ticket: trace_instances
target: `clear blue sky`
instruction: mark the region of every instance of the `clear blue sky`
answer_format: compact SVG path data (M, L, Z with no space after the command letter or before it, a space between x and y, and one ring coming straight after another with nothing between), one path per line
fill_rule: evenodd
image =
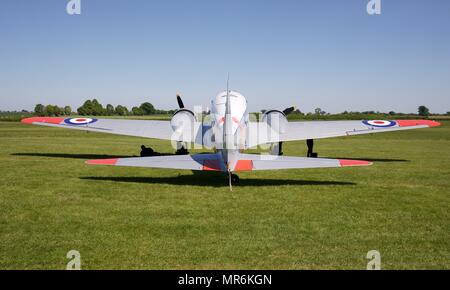
M369 110L415 112L418 106L424 104L433 112L442 113L450 110L450 0L382 0L382 15L370 17L366 12L366 0L259 1L255 0L166 0L162 1L136 0L81 0L82 15L68 15L65 8L68 0L2 0L0 6L0 110L33 109L36 103L70 105L75 109L86 99L96 97L101 103L123 104L131 107L147 100L160 108L168 109L176 107L175 92L181 91L186 105L209 104L211 98L219 91L225 89L227 72L231 74L231 88L240 91L248 98L250 109L282 108L294 104L306 112L318 107L328 112L340 112L346 110Z

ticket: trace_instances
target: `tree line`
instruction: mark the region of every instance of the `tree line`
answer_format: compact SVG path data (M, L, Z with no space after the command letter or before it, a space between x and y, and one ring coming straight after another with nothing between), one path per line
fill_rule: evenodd
M107 104L105 108L96 98L91 100L87 100L77 109L76 114L86 116L142 116L160 114L173 114L176 110L166 110L156 109L151 103L147 102L142 103L140 106L133 106L130 111L126 106L122 105L113 106L112 104ZM55 105L49 105L37 104L34 109L34 114L38 116L66 116L75 114L70 106L59 107Z
M362 112L346 111L336 114L331 114L326 112L320 108L316 108L313 112L304 113L302 112L298 109L296 109L290 113L289 112L290 115L303 116L319 116L342 115L344 116L349 115L389 115L393 116L410 115L412 114L402 113L392 111L385 113L377 111L364 111ZM424 117L429 117L430 113L429 109L425 106L424 107L423 105L418 107L417 115ZM268 110L261 110L261 114L262 112L263 114ZM450 112L447 112L446 115L450 115Z
M34 114L38 116L67 116L72 114L72 110L70 106L61 107L54 105L47 105L45 106L41 104L37 104L34 109Z
M66 116L76 114L84 116L145 116L159 114L172 114L177 110L164 110L156 109L151 103L147 102L142 103L140 106L133 106L130 111L126 106L120 105L114 106L108 103L105 108L96 98L91 100L87 100L78 108L76 112L73 112L70 106L61 107L54 105L47 105L37 104L34 110L34 114L38 116ZM314 112L304 113L297 109L290 113L290 119L312 119L316 118L321 119L327 119L330 117L336 117L349 118L351 119L363 117L362 115L370 115L401 116L412 115L392 111L385 113L376 111L367 111L361 112L347 111L337 114L331 114L326 112L320 108L316 108ZM430 113L429 109L424 105L418 107L417 115L424 117L428 117ZM262 114L267 110L261 110ZM450 115L448 111L446 115Z

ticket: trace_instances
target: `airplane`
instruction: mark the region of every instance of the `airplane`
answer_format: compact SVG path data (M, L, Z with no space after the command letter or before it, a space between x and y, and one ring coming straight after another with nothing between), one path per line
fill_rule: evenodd
M372 120L350 121L308 121L288 122L287 115L294 111L293 107L282 110L268 110L263 115L261 121L250 121L246 98L237 91L229 90L227 85L226 91L220 92L211 102L210 122L200 118L191 110L185 108L181 97L177 94L178 109L173 115L170 121L118 119L102 119L83 117L70 118L56 117L32 117L23 119L21 123L113 134L170 140L178 147L177 154L189 153L186 149L191 144L205 148L213 149L215 153L202 153L191 155L117 158L90 160L86 164L178 169L225 172L228 176L229 187L232 191L232 184L239 184L239 177L234 173L243 171L343 167L372 165L370 161L339 159L317 158L317 153L313 152L313 139L376 133L440 126L439 122L428 120ZM283 156L282 147L284 141L306 140L308 148L307 157L297 157ZM243 151L258 146L269 146L270 154L247 154Z

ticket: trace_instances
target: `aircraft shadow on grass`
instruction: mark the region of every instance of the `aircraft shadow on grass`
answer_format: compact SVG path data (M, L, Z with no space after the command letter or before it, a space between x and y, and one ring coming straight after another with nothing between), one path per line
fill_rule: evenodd
M212 172L192 171L194 175L181 175L173 177L103 177L99 176L87 177L80 177L81 179L103 181L123 182L136 183L159 184L206 186L222 187L227 186L226 176L222 173ZM309 180L285 179L276 179L242 178L238 186L265 186L302 185L336 185L340 186L357 184L352 182ZM83 154L61 153L13 153L14 156L31 156L56 158L87 159L99 159L116 158L137 157L135 156L127 156L100 154ZM351 159L357 159L375 162L409 162L409 160L399 159L385 159L363 158L358 158L352 157ZM327 158L348 159L350 158L329 157ZM173 154L160 154L163 155L175 155Z
M89 180L104 181L123 182L136 183L159 184L182 185L203 186L224 187L228 186L226 174L216 172L208 172L194 171L194 175L182 175L170 177L104 177L98 176L80 177L80 179ZM294 185L338 185L342 186L355 185L357 184L352 182L330 181L302 180L290 179L276 179L242 178L240 180L239 187L248 186L271 186Z

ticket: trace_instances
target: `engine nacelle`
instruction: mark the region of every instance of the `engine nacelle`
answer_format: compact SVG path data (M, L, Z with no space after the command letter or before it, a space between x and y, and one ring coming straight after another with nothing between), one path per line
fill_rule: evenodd
M183 108L176 111L172 117L171 122L171 126L174 132L180 133L187 132L192 132L194 127L194 125L197 120L194 113L190 110L186 109Z
M271 128L273 130L279 134L285 133L286 131L288 121L285 114L282 112L278 110L270 110L266 112L265 112L262 118L262 122L264 122L268 124Z

